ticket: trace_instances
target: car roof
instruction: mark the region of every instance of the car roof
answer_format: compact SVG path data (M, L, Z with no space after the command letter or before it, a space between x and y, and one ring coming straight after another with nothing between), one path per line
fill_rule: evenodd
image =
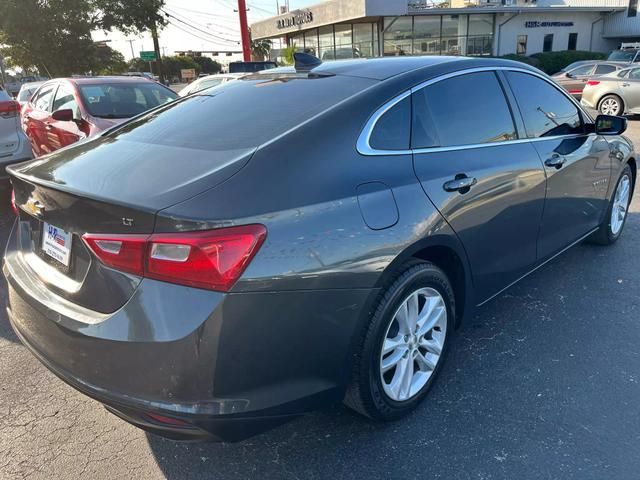
M91 85L109 83L142 83L147 82L156 83L145 77L129 76L101 76L97 77L82 77L60 78L54 80L66 80L74 83L78 85Z
M536 69L524 63L508 60L492 58L449 56L397 56L391 57L366 58L330 61L326 61L309 71L314 74L329 75L341 75L368 78L374 80L385 80L395 76L418 70L427 69L441 65L458 63L462 66L468 61L473 67L508 66L532 70ZM260 74L266 74L273 75L281 72L289 74L296 72L295 68L291 66L261 71Z

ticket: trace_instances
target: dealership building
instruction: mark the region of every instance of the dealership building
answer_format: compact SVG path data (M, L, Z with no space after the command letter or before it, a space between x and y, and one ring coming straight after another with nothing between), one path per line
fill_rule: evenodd
M580 50L606 52L619 47L621 42L640 42L640 19L637 0L451 0L436 2L429 0L329 0L308 8L292 11L255 23L251 27L253 39L269 39L274 41L274 51L285 45L295 45L298 50L312 53L322 59L403 55L494 55L519 54L528 55L545 51Z

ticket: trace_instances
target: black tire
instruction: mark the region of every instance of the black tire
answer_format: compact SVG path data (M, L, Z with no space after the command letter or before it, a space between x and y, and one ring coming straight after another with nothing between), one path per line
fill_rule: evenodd
M602 115L606 113L602 111L603 105L607 100L611 101L615 101L619 107L615 113L610 112L605 115L622 115L624 112L624 103L622 99L618 96L613 94L610 94L605 96L599 101L598 106L598 110Z
M613 233L611 225L612 211L614 205L615 197L618 187L622 179L625 175L630 179L631 183L630 188L632 194L634 186L632 171L629 165L627 164L622 171L616 183L615 188L604 218L598 229L589 239L590 243L607 246L616 242L622 234L628 215L625 216L622 226L616 234ZM630 193L629 198L629 204L632 197Z
M343 401L347 406L363 415L375 420L385 421L398 419L413 410L429 391L446 359L455 322L455 302L453 290L445 273L438 267L430 263L421 261L407 264L402 272L382 293L374 314L363 332L355 358L351 381ZM435 289L442 297L446 306L447 318L447 327L441 355L431 376L428 381L417 394L405 401L399 402L392 399L385 393L380 376L379 363L382 344L394 314L405 299L415 290L427 287Z

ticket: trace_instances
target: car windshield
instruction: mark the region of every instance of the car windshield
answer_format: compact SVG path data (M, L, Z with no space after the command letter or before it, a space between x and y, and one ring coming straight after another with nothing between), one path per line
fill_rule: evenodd
M636 50L615 50L610 53L608 60L621 61L631 62L634 58L636 54Z
M34 86L32 87L23 87L20 91L18 97L18 101L21 102L25 102L29 101L33 94L38 88L38 86Z
M150 82L132 83L115 83L80 85L79 90L89 113L93 116L100 118L129 118L178 98L177 94L161 85Z

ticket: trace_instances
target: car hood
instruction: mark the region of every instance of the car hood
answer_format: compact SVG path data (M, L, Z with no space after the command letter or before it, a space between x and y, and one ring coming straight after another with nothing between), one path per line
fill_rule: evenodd
M84 197L149 211L158 211L190 198L217 185L236 173L249 161L255 149L223 150L214 151L191 148L153 144L114 137L102 136L71 146L30 162L9 168L10 173L31 183L38 184Z

